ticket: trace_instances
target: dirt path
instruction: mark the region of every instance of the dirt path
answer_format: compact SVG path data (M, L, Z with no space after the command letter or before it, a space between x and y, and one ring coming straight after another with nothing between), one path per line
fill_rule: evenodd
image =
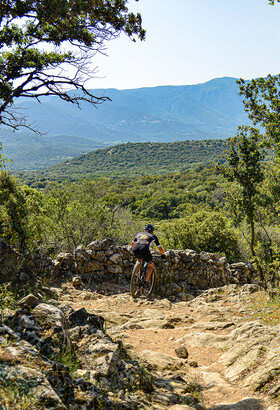
M204 346L202 348L191 344L193 332L201 332L218 335L226 335L245 321L250 319L250 298L246 302L241 297L240 303L236 303L237 298L229 298L226 294L220 297L209 297L204 300L200 298L195 299L189 302L171 303L166 299L160 300L132 299L126 288L119 290L121 293L109 296L68 288L62 298L75 309L85 307L88 312L102 315L106 321L106 331L114 339L121 339L129 354L152 371L169 375L179 374L183 377L190 374L193 381L203 386L202 401L205 409L247 409L255 410L268 409L273 410L280 409L276 404L266 398L244 388L242 378L230 383L225 375L226 366L219 361L224 349ZM179 347L186 347L188 354L188 358L179 358L174 349ZM166 365L165 358L169 358L170 366ZM154 363L151 359L153 354L157 355Z

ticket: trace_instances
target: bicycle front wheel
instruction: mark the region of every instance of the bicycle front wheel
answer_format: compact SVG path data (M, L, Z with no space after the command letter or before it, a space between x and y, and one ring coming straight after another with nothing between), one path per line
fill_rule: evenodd
M130 292L132 297L135 298L141 295L142 283L141 279L143 271L143 267L142 263L138 262L136 262L136 264L134 266L131 277L130 288Z

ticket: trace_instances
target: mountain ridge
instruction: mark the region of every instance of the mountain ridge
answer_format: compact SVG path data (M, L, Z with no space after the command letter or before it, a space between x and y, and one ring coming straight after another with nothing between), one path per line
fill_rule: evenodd
M95 149L117 144L132 142L169 142L189 140L224 139L233 135L239 125L248 123L247 115L244 111L236 79L231 77L223 77L214 79L195 85L144 87L136 89L119 90L115 89L96 89L90 90L99 97L106 95L112 100L99 105L96 110L89 103L81 103L80 109L53 96L43 97L39 105L36 101L22 98L19 104L23 113L28 113L28 120L32 123L38 125L44 136L38 137L41 141L35 141L33 135L27 132L14 134L19 137L24 136L26 144L22 146L14 140L12 144L10 133L2 127L0 137L5 154L14 160L13 170L41 169ZM77 144L67 148L67 143L57 144L57 137L62 135L67 136L73 141L77 138ZM58 155L54 155L54 146ZM84 139L81 145L80 138Z

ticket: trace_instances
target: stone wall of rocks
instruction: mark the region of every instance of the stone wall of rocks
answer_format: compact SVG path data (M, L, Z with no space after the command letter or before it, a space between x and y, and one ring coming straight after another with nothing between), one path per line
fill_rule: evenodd
M244 284L249 283L256 282L256 272L252 266L244 263L228 264L225 257L221 257L217 254L212 254L205 252L198 253L192 250L169 250L165 252L167 257L166 262L154 253L154 259L157 272L157 284L156 289L157 295L167 297L171 300L186 300L188 293L195 293L210 288L223 286L227 284L234 283ZM67 253L60 253L53 262L55 271L62 271L80 275L85 283L89 282L94 283L95 278L101 277L105 279L115 277L125 278L129 281L135 260L130 246L116 246L109 240L95 241L91 243L86 247L80 246L75 250L73 254Z
M80 276L83 283L92 284L99 279L112 281L116 282L120 280L129 282L135 259L130 246L115 246L111 240L107 239L102 241L94 241L86 247L78 246L73 253L59 253L55 260L48 258L33 257L31 263L27 266L22 256L1 241L0 246L0 283L14 281L24 283L29 281L32 277L32 272L41 275L52 275L67 274L70 278L76 275ZM228 264L225 257L221 257L217 254L204 252L198 253L192 250L167 250L166 255L166 261L162 260L157 253L153 255L157 272L157 283L156 287L157 295L167 297L172 301L177 300L186 300L188 294L196 294L205 289L218 287L233 283L242 284L258 282L256 272L251 265L243 263Z

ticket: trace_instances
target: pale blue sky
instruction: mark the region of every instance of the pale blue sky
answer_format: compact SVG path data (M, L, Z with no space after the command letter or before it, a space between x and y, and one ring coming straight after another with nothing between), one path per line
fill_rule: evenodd
M280 74L280 2L273 6L267 5L269 0L140 0L129 0L130 10L142 13L143 25L147 32L145 41L133 43L124 36L108 43L107 56L97 55L93 61L93 67L98 66L98 78L91 80L87 84L87 88L116 88L120 89L158 86L159 85L182 85L202 83L213 78L228 76L249 79L270 74Z

